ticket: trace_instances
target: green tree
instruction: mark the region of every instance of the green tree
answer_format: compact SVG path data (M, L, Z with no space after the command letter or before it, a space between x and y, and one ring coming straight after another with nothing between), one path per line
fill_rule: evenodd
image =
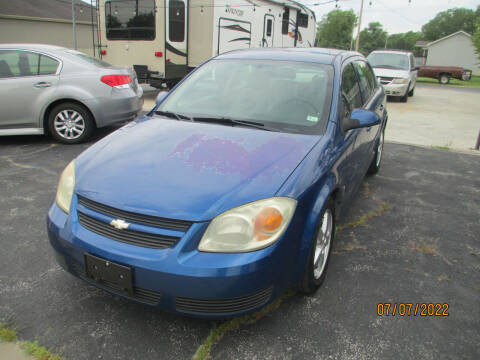
M480 59L480 15L476 25L476 29L473 35L472 40L474 46L478 55L479 61ZM480 7L479 8L480 10Z
M378 22L372 22L368 24L368 28L364 29L360 32L360 38L359 51L366 56L371 52L377 49L384 48L386 43L388 34L383 28L382 24Z
M423 38L429 41L433 41L456 32L462 30L470 34L474 33L476 18L480 12L480 6L476 11L464 8L454 8L438 13L435 17L422 27Z
M316 41L317 46L321 47L345 49L350 49L354 28L356 24L357 18L353 10L343 11L339 9L336 9L323 16L322 20L318 23L318 27Z
M416 43L422 36L421 32L417 32L409 31L410 32L389 35L387 42L387 48L412 51L416 56L421 56L422 53L422 49L414 47Z

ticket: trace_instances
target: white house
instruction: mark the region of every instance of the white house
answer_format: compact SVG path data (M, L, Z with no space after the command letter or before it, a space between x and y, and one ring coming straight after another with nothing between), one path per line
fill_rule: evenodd
M476 53L472 42L471 35L463 31L459 31L422 46L429 51L426 60L426 65L439 66L457 66L472 70L474 75L480 75L480 59Z

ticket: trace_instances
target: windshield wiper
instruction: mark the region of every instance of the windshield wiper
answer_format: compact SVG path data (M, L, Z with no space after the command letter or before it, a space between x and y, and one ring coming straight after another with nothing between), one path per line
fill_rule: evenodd
M256 128L259 129L267 131L273 131L270 129L265 127L265 124L259 122L244 120L239 120L223 117L193 117L192 120L194 121L212 123L219 123L221 124L234 126L237 125Z
M173 119L180 120L184 119L187 120L192 121L194 120L190 117L186 115L181 114L168 111L164 111L158 110L154 112L156 113L154 114L165 116L171 118L175 118Z

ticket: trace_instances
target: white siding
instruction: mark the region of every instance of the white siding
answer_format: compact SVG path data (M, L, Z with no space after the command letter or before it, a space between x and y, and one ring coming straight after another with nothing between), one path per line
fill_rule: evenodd
M456 66L471 69L475 75L480 75L480 61L476 53L472 43L471 38L464 34L460 33L459 34L438 42L428 47L428 53L426 65L439 66Z

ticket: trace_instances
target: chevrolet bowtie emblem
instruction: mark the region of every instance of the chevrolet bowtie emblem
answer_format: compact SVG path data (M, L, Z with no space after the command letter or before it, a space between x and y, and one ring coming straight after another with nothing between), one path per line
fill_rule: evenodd
M110 226L111 225L114 227L119 230L123 230L128 228L130 224L131 223L128 223L123 220L119 219L115 219L110 222Z

